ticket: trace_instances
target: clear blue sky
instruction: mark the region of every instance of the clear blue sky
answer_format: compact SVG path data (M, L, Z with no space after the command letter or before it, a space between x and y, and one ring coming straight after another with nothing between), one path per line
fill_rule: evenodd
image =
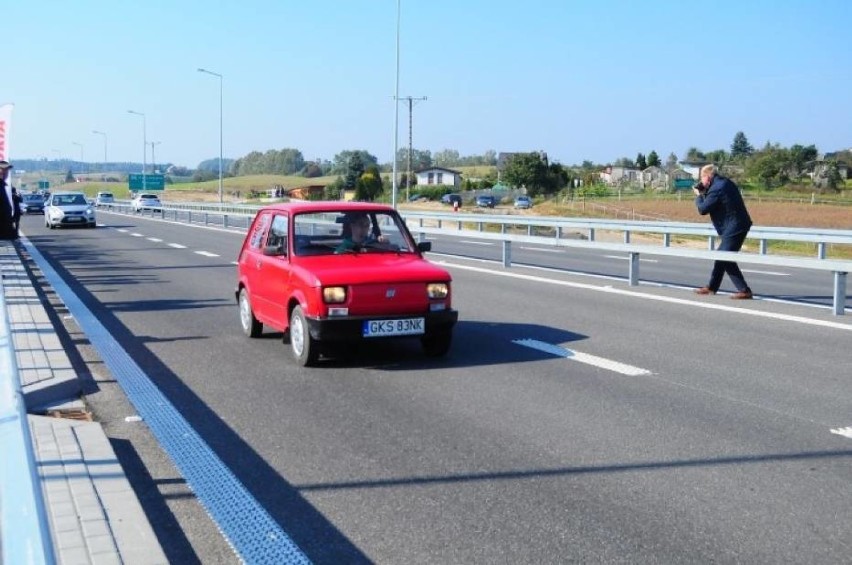
M757 148L767 143L815 145L822 152L852 147L852 2L845 0L722 0L717 2L536 0L401 0L399 96L429 97L414 106L414 148L434 152L454 148L464 156L493 151L544 151L567 166L587 159L600 164L655 150L663 160L672 152L682 157L691 145L703 150L729 149L735 133L742 130ZM254 150L297 148L308 159L331 159L342 150L365 149L387 163L393 155L397 0L346 0L207 2L192 0L152 0L145 2L31 0L3 3L5 61L0 82L0 103L13 102L10 158L81 158L94 162L103 160L104 139L91 130L106 131L109 161L142 161L142 118L127 113L128 108L146 114L147 140L158 142L155 159L192 167L219 154L219 79L196 71L200 66L224 75L224 157L238 158ZM408 106L399 105L399 147L408 146Z

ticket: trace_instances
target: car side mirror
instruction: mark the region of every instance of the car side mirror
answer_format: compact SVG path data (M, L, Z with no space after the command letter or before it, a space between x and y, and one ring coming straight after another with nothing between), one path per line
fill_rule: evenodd
M432 247L432 242L430 241L423 241L417 243L417 248L421 253L423 252L427 252L431 251Z
M279 256L286 255L286 250L283 246L273 245L263 247L263 254L267 256Z

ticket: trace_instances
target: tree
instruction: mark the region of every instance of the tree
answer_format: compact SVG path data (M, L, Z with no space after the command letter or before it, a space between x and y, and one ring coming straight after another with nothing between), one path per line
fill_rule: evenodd
M305 166L301 172L302 176L309 178L313 178L322 176L323 172L320 165L315 162L308 162Z
M629 158L625 157L621 157L614 162L613 166L619 167L630 168L634 168L635 164L634 161Z
M350 160L353 156L357 155L361 163L365 167L371 165L378 165L378 159L365 150L347 150L336 154L333 160L333 164L329 174L335 174L344 175L348 172Z
M370 165L357 181L355 187L355 199L361 201L373 201L382 194L383 186L380 173L376 165Z
M510 185L518 187L526 187L528 194L533 197L543 194L548 194L556 192L567 184L568 175L561 164L555 163L548 165L541 152L531 152L529 153L517 153L507 160L502 173L502 179Z
M65 178L65 183L72 183L76 182L76 180L73 174L71 169L69 168Z
M731 146L731 160L740 160L753 154L755 149L749 144L745 134L741 131L736 133Z
M678 159L675 153L673 151L668 157L666 162L666 166L665 166L668 171L672 171L678 169Z
M764 186L768 189L777 184L781 184L786 177L785 168L787 157L784 150L777 146L772 146L767 143L767 147L751 157L746 163L746 174L751 177L759 179Z
M809 162L813 162L817 159L818 153L817 148L813 144L807 147L798 144L794 144L789 150L790 162L793 176L800 178L807 167Z
M648 154L647 161L647 167L660 167L661 163L658 154L653 150Z
M365 172L366 168L359 152L352 152L349 158L344 179L344 188L347 190L355 189L358 181ZM375 163L371 163L371 165L375 165Z
M684 160L686 161L690 161L694 162L699 161L706 161L706 157L705 154L695 147L690 147L687 151L686 156Z
M636 167L640 170L644 170L648 167L645 156L640 152L637 155L635 162Z
M728 155L724 149L720 149L712 151L705 154L706 160L713 163L717 165L722 165L728 161Z
M461 159L458 151L449 149L445 149L436 153L433 160L436 165L444 167L448 167L459 166L461 162Z

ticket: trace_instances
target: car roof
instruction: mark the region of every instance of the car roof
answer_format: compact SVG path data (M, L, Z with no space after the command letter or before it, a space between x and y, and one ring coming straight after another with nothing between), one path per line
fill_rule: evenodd
M273 210L284 211L292 214L310 212L351 212L355 211L376 212L381 212L394 211L390 205L377 203L342 201L290 201L292 202L274 204L263 207L259 211Z
M51 192L52 197L53 196L60 195L81 195L86 196L84 192L80 191L60 191L56 192Z

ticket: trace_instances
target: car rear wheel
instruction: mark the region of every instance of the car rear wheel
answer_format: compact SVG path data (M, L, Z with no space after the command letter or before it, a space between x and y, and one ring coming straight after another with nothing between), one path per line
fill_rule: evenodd
M293 310L290 317L289 337L291 349L296 360L301 366L309 366L315 364L319 357L319 343L310 336L306 319L302 310L301 306L296 306Z
M239 309L241 326L244 334L248 337L253 338L259 337L262 332L262 323L257 320L253 313L247 290L244 288L240 290L239 299Z
M421 343L424 353L429 357L440 357L446 355L450 348L452 340L452 330L447 331L431 335L421 338Z

